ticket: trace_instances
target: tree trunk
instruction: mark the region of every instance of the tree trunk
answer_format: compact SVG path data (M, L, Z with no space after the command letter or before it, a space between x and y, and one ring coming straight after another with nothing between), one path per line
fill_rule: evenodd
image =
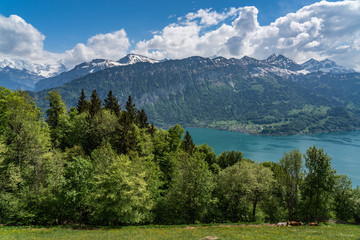
M256 209L257 204L258 200L258 198L256 195L255 198L253 202L253 210L252 215L253 221L255 221Z

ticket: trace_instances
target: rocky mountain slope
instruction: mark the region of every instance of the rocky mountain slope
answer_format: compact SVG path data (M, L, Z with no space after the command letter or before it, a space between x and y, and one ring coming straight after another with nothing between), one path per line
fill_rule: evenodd
M168 126L178 123L188 126L212 127L258 134L271 134L275 135L334 131L356 129L360 128L360 104L359 100L360 73L343 73L339 74L319 72L304 74L304 69L302 65L297 64L281 55L273 55L265 60L258 60L247 57L241 59L217 57L213 59L198 57L192 57L180 60L170 60L156 63L142 62L134 64L109 68L81 77L56 88L61 93L68 107L76 106L77 98L83 88L89 97L92 90L96 89L101 98L105 98L107 91L111 90L123 105L129 95L132 95L137 105L145 108L150 120L159 126ZM44 90L37 93L32 93L40 106L46 108L48 104L44 100L48 90ZM341 92L336 90L342 85Z

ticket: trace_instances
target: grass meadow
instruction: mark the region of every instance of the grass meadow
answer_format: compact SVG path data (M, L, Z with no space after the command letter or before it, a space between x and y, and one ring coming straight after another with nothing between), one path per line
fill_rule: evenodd
M149 240L174 239L202 239L206 240L223 239L233 240L238 239L284 239L288 240L293 239L324 239L328 240L335 239L343 239L360 240L360 225L354 225L333 224L325 225L321 225L317 227L304 226L298 227L279 227L263 224L265 225L216 225L202 226L198 225L186 226L149 226L127 227L111 228L103 227L95 228L75 228L66 226L48 227L24 227L0 226L0 240L20 239L22 240L35 239L62 239L66 240L77 239L93 240L94 239L108 240L119 239Z

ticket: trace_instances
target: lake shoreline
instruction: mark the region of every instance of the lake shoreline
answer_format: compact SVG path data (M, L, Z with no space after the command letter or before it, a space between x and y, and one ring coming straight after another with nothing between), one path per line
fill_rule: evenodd
M360 172L360 160L358 156L360 156L360 131L332 132L311 134L286 135L280 136L258 135L254 135L238 132L214 129L212 128L185 128L191 135L195 144L200 145L205 143L214 149L215 154L219 154L224 151L242 151L245 157L259 162L268 161L278 162L284 153L288 152L294 149L298 149L304 154L309 147L315 145L323 149L332 159L332 164L339 174L346 174L353 180L353 186L360 185L360 177L357 172Z

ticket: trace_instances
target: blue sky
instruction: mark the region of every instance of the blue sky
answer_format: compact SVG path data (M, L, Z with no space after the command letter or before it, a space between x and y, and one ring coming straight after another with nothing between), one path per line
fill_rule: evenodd
M117 0L88 0L84 1L72 0L53 1L29 0L0 0L0 39L0 57L21 58L31 61L46 61L50 59L64 62L69 68L83 61L89 61L93 58L107 58L116 60L131 52L135 52L155 58L181 58L193 55L209 56L220 55L227 57L240 57L247 55L258 58L264 58L272 53L281 53L300 62L312 57L319 59L330 58L344 65L356 68L360 67L360 26L360 0L346 1L325 1L321 2L310 0L269 1L263 0L196 0L192 1L146 0L121 1Z
M190 12L210 8L220 11L224 10L225 8L247 6L256 6L259 11L259 21L260 25L266 25L289 12L293 12L316 1L312 0L290 0L286 1L252 0L219 0L204 0L184 1L176 0L172 1L166 0L134 0L130 1L112 0L60 0L0 0L0 14L6 17L13 14L18 15L37 29L46 36L44 48L46 50L60 53L71 48L79 42L85 42L90 37L100 33L106 33L118 30L124 28L128 36L132 41L137 42L151 37L151 31L160 30L167 25L175 21L177 17L183 16Z

